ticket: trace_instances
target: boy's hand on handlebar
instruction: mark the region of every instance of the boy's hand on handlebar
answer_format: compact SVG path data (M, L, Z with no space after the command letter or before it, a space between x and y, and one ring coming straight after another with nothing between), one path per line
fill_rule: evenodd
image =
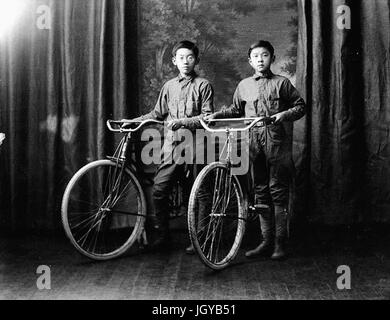
M203 121L205 121L207 123L211 121L212 120L216 119L215 114L216 113L208 115L204 117L203 116Z
M184 121L181 119L176 119L171 121L167 124L167 128L170 130L175 131L179 129L183 126L184 126Z
M278 124L282 122L287 120L287 116L286 112L281 112L279 113L278 113L272 116L271 119L272 119L274 124Z
M204 117L203 120L207 123L215 119L219 119L223 118L223 113L222 111L218 111L216 112L211 114Z
M122 119L119 121L124 123L120 126L124 129L129 128L133 128L137 127L142 120L139 116L138 118L130 119ZM128 122L131 121L133 122Z

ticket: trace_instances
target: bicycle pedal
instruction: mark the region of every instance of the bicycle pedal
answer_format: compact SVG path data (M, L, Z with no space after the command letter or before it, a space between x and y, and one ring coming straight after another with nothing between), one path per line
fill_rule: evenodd
M252 213L256 213L256 208L253 206L249 206L248 210L250 214L251 213L252 215Z
M259 204L253 206L249 206L248 210L249 214L255 216L255 217L259 214L267 212L270 210L269 207L270 206Z

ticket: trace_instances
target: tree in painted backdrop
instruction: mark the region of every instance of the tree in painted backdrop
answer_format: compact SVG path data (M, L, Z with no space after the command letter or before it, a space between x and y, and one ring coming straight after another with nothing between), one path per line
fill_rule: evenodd
M296 71L297 53L298 31L298 24L297 9L298 3L297 5L297 0L287 0L286 5L287 9L292 10L293 14L289 20L288 24L291 28L292 31L290 33L291 45L286 53L286 58L289 60L283 65L282 70L287 73L291 76L295 75Z
M240 79L240 75L236 70L232 60L241 54L233 45L237 34L235 27L237 21L244 16L250 14L258 5L257 0L141 0L141 21L140 47L141 57L142 97L143 107L142 112L146 112L153 108L162 85L177 74L177 69L171 64L171 49L178 40L187 39L195 42L199 45L202 63L197 68L199 74L206 77L214 85L216 106L224 104L229 104L236 85Z

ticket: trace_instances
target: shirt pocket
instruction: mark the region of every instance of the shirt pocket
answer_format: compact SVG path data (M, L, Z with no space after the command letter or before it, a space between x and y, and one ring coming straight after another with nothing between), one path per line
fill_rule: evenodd
M253 100L248 100L246 101L245 110L245 115L248 117L258 116L259 114L259 99L255 99Z
M275 114L281 111L281 103L280 96L277 94L271 94L268 99L269 102L269 106L271 115Z
M185 108L185 116L188 117L192 117L196 116L200 114L200 108L199 105L201 104L196 101L187 101Z

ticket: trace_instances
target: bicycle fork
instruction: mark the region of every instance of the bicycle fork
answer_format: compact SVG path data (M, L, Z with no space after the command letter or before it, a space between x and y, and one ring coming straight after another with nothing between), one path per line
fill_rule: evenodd
M227 145L226 165L227 167L226 174L223 173L223 170L218 170L217 173L215 187L216 192L214 193L213 202L213 208L211 214L213 216L224 216L230 200L230 196L232 180L231 167L232 165L230 160L232 147L231 146L230 139L232 135L227 128L227 134L228 136L224 149ZM221 208L219 213L215 212L219 206Z

